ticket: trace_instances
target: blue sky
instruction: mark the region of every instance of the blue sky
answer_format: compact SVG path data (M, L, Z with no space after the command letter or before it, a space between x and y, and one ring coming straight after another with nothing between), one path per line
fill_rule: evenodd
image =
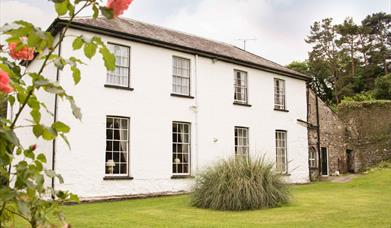
M237 39L246 38L255 38L256 40L247 42L247 50L284 65L294 60L304 60L310 47L303 40L308 35L310 25L315 21L327 17L332 17L337 23L350 15L358 23L368 14L382 11L390 13L391 9L391 0L197 0L134 0L130 8L123 16L143 21L221 41L242 47L242 43ZM55 17L51 3L46 0L0 0L0 24L18 19L28 20L42 27L46 28Z

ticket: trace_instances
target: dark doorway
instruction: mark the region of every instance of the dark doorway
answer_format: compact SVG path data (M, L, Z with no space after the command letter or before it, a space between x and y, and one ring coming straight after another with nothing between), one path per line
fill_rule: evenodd
M347 171L350 173L354 173L354 158L353 151L349 149L347 149L346 151L346 155Z
M321 174L325 176L329 175L328 174L328 153L327 148L323 147L321 149Z

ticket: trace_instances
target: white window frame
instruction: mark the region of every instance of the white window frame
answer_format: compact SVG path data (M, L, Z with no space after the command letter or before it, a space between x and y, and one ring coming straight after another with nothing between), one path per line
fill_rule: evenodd
M247 72L235 69L234 72L234 103L243 104L248 104L248 74ZM239 80L238 78L239 75Z
M288 158L287 149L287 131L285 130L277 130L275 131L276 151L276 171L279 173L283 174L287 174L288 172L288 161L287 156Z
M191 171L191 123L178 121L173 121L172 124L172 175L190 175ZM183 152L183 148L186 148L187 152ZM174 131L174 124L176 127L177 131ZM186 165L187 167L187 172L184 172ZM188 130L189 131L185 132L186 125ZM179 163L177 163L176 159L179 159ZM179 168L181 168L181 172L179 172ZM180 152L179 148L182 148ZM185 140L187 136L187 141ZM187 156L187 159L184 158Z
M315 148L311 147L309 151L309 167L312 168L317 168L318 166L318 154Z
M274 78L274 109L279 110L286 110L286 85L285 80L278 78Z
M191 92L191 60L189 59L177 56L173 56L172 61L172 93L175 94L186 96L190 96Z
M131 54L131 48L128 46L109 42L107 45L110 51L114 54L116 58L115 69L114 71L107 71L106 78L106 85L121 87L130 88L130 76ZM127 56L122 56L118 55L114 48L126 49L125 53L127 49ZM124 61L122 64L118 64L121 62L119 58L127 58L128 60L129 61ZM121 72L126 72L127 75L121 75ZM120 53L123 51L119 51Z
M246 158L250 157L249 156L249 127L235 126L234 131L234 136L235 152L235 156L242 156Z
M130 133L129 135L130 127L130 117L114 116L108 115L110 116L106 116L106 138L105 161L105 176L129 176L129 141ZM121 173L121 166L119 166L119 173L108 173L107 166L107 161L113 159L116 165L126 164L124 173ZM121 153L125 153L125 157L126 161L124 163L122 160ZM120 139L115 139L115 131L118 131ZM114 157L114 153L118 153L118 162L116 162ZM112 136L110 139L108 136L108 131L112 130ZM122 134L126 131L126 135L124 139L121 139L121 132ZM108 120L112 118L113 125L109 126ZM118 142L118 151L114 150L115 148L114 144ZM120 148L124 145L126 145L126 150L122 151ZM120 124L117 128L114 124L118 120ZM124 120L126 120L126 129L123 125ZM111 151L110 146L109 142L111 142ZM111 152L111 156L109 155Z

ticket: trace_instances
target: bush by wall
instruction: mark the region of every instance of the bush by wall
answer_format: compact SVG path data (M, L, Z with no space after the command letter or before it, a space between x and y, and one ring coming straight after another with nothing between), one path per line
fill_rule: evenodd
M276 207L288 202L290 197L288 186L283 181L280 175L273 171L273 164L266 162L263 158L253 159L232 158L230 159L221 161L210 167L197 177L191 200L192 205L201 208L208 208L220 210L244 210Z

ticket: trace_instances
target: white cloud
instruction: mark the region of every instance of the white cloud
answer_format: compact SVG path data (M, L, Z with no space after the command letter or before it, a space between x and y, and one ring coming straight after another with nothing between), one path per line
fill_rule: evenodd
M23 20L28 21L44 29L49 26L55 17L55 15L53 11L48 10L48 7L43 6L42 1L38 0L32 1L25 1L25 2L13 0L9 1L0 1L0 25L18 20ZM51 4L46 1L46 5Z
M315 21L330 16L340 23L346 16L352 16L356 22L360 22L368 14L381 11L391 11L389 0L297 0L165 0L135 0L123 16L140 20L187 32L240 46L243 44L236 40L242 38L256 38L256 41L248 41L247 50L284 65L294 60L302 60L306 58L309 47L304 41L309 32L310 25ZM55 17L52 4L45 0L0 0L0 24L18 19L28 20L44 28L50 24Z

